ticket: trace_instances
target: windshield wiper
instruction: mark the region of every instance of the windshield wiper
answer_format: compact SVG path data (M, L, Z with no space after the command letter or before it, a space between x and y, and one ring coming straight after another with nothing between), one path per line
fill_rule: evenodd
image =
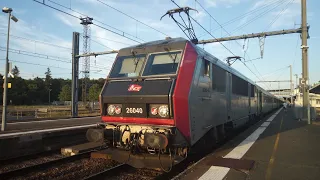
M168 48L164 48L164 50L168 52L170 54L168 54L171 59L172 59L173 63L172 69L173 67L174 69L174 67L176 60L178 54L176 52L174 59L173 57L171 53L170 53Z
M132 54L134 58L133 57L133 62L135 66L134 72L136 72L137 66L139 62L140 58L138 60L137 58L134 51L131 51Z

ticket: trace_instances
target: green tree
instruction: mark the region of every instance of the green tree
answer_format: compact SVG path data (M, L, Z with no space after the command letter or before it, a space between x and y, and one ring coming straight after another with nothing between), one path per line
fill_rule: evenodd
M46 72L45 73L45 85L47 90L49 90L51 85L52 76L51 75L51 71L49 67L48 67Z
M89 100L93 102L94 101L98 101L99 96L101 89L101 88L98 84L94 84L90 87L89 92Z
M64 85L61 90L59 96L59 100L62 101L71 101L71 89L70 85Z
M51 71L49 67L48 66L46 73L45 71L46 79L46 80L50 80L52 78L51 75Z
M51 98L51 89L52 91L51 84L52 86L51 81L52 81L51 72L50 68L48 67L46 72L45 73L46 77L45 75L45 86L46 90L50 97L49 96L50 101L52 101Z
M14 66L14 67L11 72L13 72L11 73L15 76L13 77L18 77L20 75L20 71L17 66Z

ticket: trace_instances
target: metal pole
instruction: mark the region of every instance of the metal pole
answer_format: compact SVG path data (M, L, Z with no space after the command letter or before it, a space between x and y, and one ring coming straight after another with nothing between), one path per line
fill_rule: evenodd
M292 77L292 65L288 66L290 67L290 90L291 104L293 104L293 90Z
M72 117L77 117L78 115L78 85L79 67L79 57L77 57L79 54L79 41L80 33L76 32L73 32L73 36L72 51Z
M281 95L280 90L280 80L278 83L278 91L279 97Z
M292 29L276 31L267 32L257 33L248 34L236 36L225 37L212 39L206 40L201 40L196 44L201 44L214 43L218 42L227 41L243 39L255 38L259 37L263 37L279 35L289 34L296 33L301 33L301 28L297 28L299 29Z
M9 12L8 15L8 24L7 41L6 59L5 69L4 80L4 84L3 101L2 119L1 131L5 131L6 127L6 123L7 107L7 99L8 81L8 72L9 60L8 55L9 51L9 39L10 33L9 35L10 29L10 22L11 12Z
M298 86L298 76L299 75L295 74L296 78L296 89Z
M308 53L307 38L308 34L307 21L306 0L301 0L301 4L302 24L302 67L302 78L304 83L302 84L303 96L303 104L304 114L303 118L308 120L308 124L311 124L310 118L309 99L309 91L308 86L309 82L308 71Z

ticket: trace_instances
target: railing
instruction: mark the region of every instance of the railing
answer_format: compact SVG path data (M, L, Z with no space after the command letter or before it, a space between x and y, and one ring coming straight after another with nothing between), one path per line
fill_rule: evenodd
M69 106L33 106L35 107L30 106L30 107L26 106L18 107L20 106L14 107L10 107L9 105L7 113L7 118L9 121L12 120L20 120L41 119L48 119L63 118L67 118L71 117L71 107ZM94 106L93 108L83 107L85 106L79 108L78 112L79 111L78 115L81 117L92 116L99 116L100 114L100 110L98 106ZM2 114L2 112L0 109L0 114Z

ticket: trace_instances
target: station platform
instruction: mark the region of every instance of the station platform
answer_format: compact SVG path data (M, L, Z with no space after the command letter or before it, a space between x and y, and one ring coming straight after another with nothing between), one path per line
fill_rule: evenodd
M0 161L12 158L35 154L48 151L55 151L59 150L63 147L70 146L87 142L86 137L86 133L88 129L96 126L101 121L101 117L82 117L80 118L59 119L51 120L40 120L20 122L8 122L5 132L0 132Z
M298 180L316 180L320 179L320 122L316 120L309 125L306 121L301 121L295 118L293 107L287 110L281 109L275 112L246 130L225 144L221 147L188 168L173 179L193 180L197 179L202 180L260 180L264 179L269 180L279 179Z
M102 122L100 117L82 117L80 118L59 119L51 120L40 120L42 121L37 120L33 121L17 122L12 122L7 123L6 130L2 132L0 130L0 139L2 139L8 137L23 135L29 134L32 133L40 133L57 131L61 130L86 128L93 126L95 126L98 122Z

